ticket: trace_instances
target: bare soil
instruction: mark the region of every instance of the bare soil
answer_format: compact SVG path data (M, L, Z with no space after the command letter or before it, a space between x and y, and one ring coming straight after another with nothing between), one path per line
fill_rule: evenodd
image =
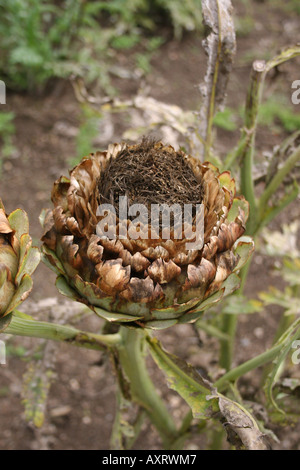
M37 430L25 421L22 400L22 377L28 362L28 353L39 341L25 338L14 338L8 341L12 345L6 366L0 366L0 406L1 412L0 449L108 449L115 408L115 382L111 367L99 353L62 345L58 346L55 380L50 391L44 428ZM16 130L15 144L18 150L14 157L5 161L0 182L0 193L8 212L20 207L26 210L30 219L32 235L37 244L41 236L41 229L38 220L42 208L50 206L50 196L53 183L61 174L68 174L68 161L76 152L76 140L74 131L80 124L80 107L69 82L57 82L44 95L38 97L12 93L8 95L5 110L14 110ZM252 1L253 23L248 31L241 31L238 37L238 53L228 92L228 105L235 108L243 104L252 60L272 55L281 47L299 41L299 17L270 2ZM186 109L197 109L201 100L196 87L203 78L207 61L201 46L201 35L185 35L181 42L169 40L153 55L151 72L146 78L150 96L162 101L179 105ZM158 335L166 348L205 371L217 371L218 348L215 340L201 334L202 345L199 350L199 340L190 324L174 327ZM269 348L278 322L280 309L250 316L241 315L236 346L235 365ZM246 293L255 297L257 292L278 281L272 275L275 259L263 257L258 251L253 261ZM299 60L279 68L267 82L266 93L270 94L279 89L289 97L292 80L299 79ZM34 289L30 298L37 301L50 297L56 297L63 302L54 285L55 275L41 263L34 276ZM184 415L186 407L175 393L168 391L164 378L149 359L149 370L177 420ZM272 426L280 440L273 448L286 449L300 449L299 424L281 430ZM258 159L263 151L270 150L286 136L284 132L262 126L257 139ZM147 422L134 449L160 449L160 440ZM249 399L259 396L260 370L246 376L241 383L243 393ZM218 151L223 155L236 141L240 131L230 132L218 129ZM114 78L114 83L120 91L120 97L125 99L137 93L139 82ZM291 221L300 217L299 203L291 206L274 226L278 228L283 221ZM78 326L94 331L101 326L101 320L89 318ZM125 125L116 115L114 141L119 142ZM205 439L196 437L185 448L202 449L205 445ZM119 63L129 68L131 58L119 53ZM235 4L239 14L243 14L243 8L237 0ZM299 370L294 366L293 374L299 377Z

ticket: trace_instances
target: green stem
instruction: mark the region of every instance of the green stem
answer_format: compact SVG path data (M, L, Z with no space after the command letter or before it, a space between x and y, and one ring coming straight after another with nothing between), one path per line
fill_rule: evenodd
M218 450L222 450L223 448L224 432L224 428L222 427L217 428L219 429L214 429L213 432L211 442L209 446L209 450L213 450L211 451Z
M151 421L157 429L162 439L165 448L169 448L174 441L179 437L174 423L165 405L157 393L153 383L148 374L144 357L145 333L141 330L121 327L120 331L122 336L122 343L118 347L119 358L122 367L130 383L132 397L138 404L144 408Z
M262 61L255 61L253 64L250 85L247 96L245 114L245 127L244 127L242 140L245 146L240 149L241 167L241 191L250 204L250 212L247 224L248 230L251 232L256 223L255 223L257 214L256 207L256 202L254 189L253 172L253 159L255 144L255 140L259 107L261 101L262 91L265 75L265 70L266 64Z
M278 171L268 185L260 198L259 205L259 216L260 220L263 220L264 213L269 200L279 187L284 179L291 171L298 161L300 161L300 147L298 147L290 156L286 161L282 168Z
M222 331L212 325L209 324L201 320L198 320L195 325L197 328L203 331L209 335L217 338L220 340L224 341L228 341L230 338L229 336Z
M243 375L254 369L263 365L273 360L281 349L283 345L278 345L270 349L252 359L249 360L237 367L229 371L225 374L214 384L218 391L222 392L227 383L227 382L234 381Z
M249 360L237 367L229 371L225 374L218 380L217 380L214 385L220 393L225 389L228 383L236 380L243 375L274 360L283 347L282 343L277 344L272 347L268 350L261 354ZM292 341L299 339L300 335L300 331L293 336Z
M278 215L292 202L298 197L299 192L299 188L297 183L295 182L293 188L289 194L285 194L281 200L277 203L275 207L266 209L263 215L262 213L261 216L262 218L259 219L258 224L253 235L260 232L263 227L267 225Z
M51 323L43 322L31 319L32 318L24 314L22 317L13 315L11 322L5 331L5 333L14 335L31 337L42 338L51 340L60 341L80 347L96 350L105 350L108 348L116 346L121 340L120 334L102 335L89 333L69 326Z
M238 320L238 316L231 314L223 314L223 320L222 329L223 333L227 338L221 341L220 360L220 365L228 371L231 367L233 355L234 354L235 338L237 328ZM240 288L236 291L235 295L241 295L243 292L250 267L251 258L247 263L242 269L240 274L241 282Z
M283 314L280 319L279 324L274 337L272 345L275 345L284 334L292 325L296 319L296 315L295 314L291 315L287 315ZM262 376L261 383L264 384L269 374L270 370L270 366L266 366L263 372ZM293 286L293 294L296 298L299 297L299 286Z
M229 338L221 341L220 362L221 367L228 371L231 367L233 354L234 354L234 341L236 333L237 327L237 315L225 314L224 313L222 323L222 329L227 336Z

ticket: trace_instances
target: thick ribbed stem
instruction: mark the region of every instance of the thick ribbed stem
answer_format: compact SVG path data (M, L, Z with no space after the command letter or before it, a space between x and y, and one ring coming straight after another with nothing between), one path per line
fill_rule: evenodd
M153 383L148 374L145 362L144 352L145 340L145 333L141 330L121 327L120 331L122 336L122 342L118 349L119 357L121 365L130 383L131 392L133 400L143 407L151 421L157 429L162 439L165 448L169 448L176 439L178 435L175 425L165 405L157 393Z
M11 322L4 333L22 336L41 338L65 342L69 344L95 350L104 350L111 347L115 347L121 340L121 336L119 334L103 335L94 334L74 328L69 326L51 323L43 322L31 319L32 318L28 316L21 317L13 315Z

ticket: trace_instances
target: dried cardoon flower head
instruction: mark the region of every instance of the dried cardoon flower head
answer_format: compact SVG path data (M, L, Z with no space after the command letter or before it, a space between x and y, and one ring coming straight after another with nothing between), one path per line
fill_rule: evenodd
M40 254L38 248L32 246L32 241L29 235L29 225L27 215L23 210L17 209L7 216L3 205L0 198L0 319L6 316L14 310L23 301L27 298L32 288L33 283L31 276L39 262L40 258ZM0 328L2 330L4 326L8 326L9 323L1 321Z
M45 211L42 218L44 224L43 249L45 261L58 275L57 284L61 292L70 297L86 304L98 314L109 321L139 325L143 327L162 328L178 323L193 321L199 317L202 311L238 287L239 279L236 274L248 258L253 249L253 241L247 237L242 237L248 215L248 203L242 198L235 197L235 183L228 172L221 173L210 163L202 163L180 151L176 152L173 147L144 139L140 145L111 144L106 152L97 152L84 159L70 173L70 178L61 177L54 185L52 193L53 210ZM199 226L202 230L200 238L196 236ZM170 224L168 228L165 224L168 214Z

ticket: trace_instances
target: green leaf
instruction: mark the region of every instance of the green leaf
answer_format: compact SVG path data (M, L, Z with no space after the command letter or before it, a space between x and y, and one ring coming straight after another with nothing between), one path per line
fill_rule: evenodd
M273 287L270 287L268 292L261 292L258 294L260 299L262 300L265 305L277 305L283 307L285 310L285 315L298 314L300 310L299 299L294 297L292 288L286 287L284 291L279 290Z
M140 36L138 35L133 34L129 35L124 34L121 36L115 36L112 40L111 44L113 48L120 49L129 49L135 46L140 40Z
M35 67L43 65L44 61L44 58L34 49L29 47L23 46L21 46L14 49L13 50L11 54L10 59L11 63L16 64L22 64L28 67L32 67L35 66Z
M200 375L196 372L194 368L181 359L167 352L161 348L157 339L153 338L154 339L148 339L150 346L150 351L153 358L161 370L166 374L168 381L168 386L179 393L181 395L191 408L195 418L206 419L211 416L212 409L217 410L213 405L212 401L207 400L207 395L211 393L209 386L204 382Z
M147 340L149 344L151 354L160 369L163 371L167 378L169 387L176 391L187 403L191 408L194 417L200 419L205 419L216 417L222 422L226 421L226 431L230 430L228 436L238 448L243 446L248 449L255 450L267 449L268 445L259 429L255 420L249 412L244 407L237 403L218 393L217 391L208 381L204 380L192 366L176 356L170 354L163 349L156 338L152 339L148 337ZM234 434L234 440L231 439Z
M300 286L300 258L293 258L292 260L286 259L284 260L283 265L282 272L284 280L293 286Z

